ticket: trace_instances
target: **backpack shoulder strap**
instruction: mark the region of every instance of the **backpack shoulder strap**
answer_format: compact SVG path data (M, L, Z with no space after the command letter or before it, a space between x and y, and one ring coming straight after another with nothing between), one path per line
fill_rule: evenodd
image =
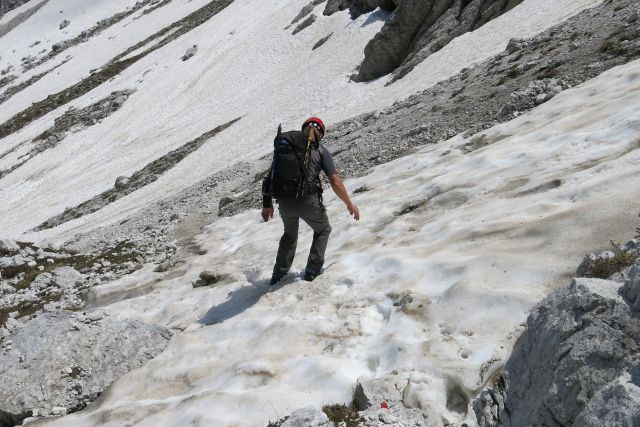
M280 123L277 130L277 134L274 140L274 148L275 148L281 139L282 131L282 127Z

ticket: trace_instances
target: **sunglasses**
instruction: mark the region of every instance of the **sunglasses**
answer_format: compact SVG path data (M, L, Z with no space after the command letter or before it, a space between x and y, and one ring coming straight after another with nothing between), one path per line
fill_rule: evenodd
M315 127L317 129L323 134L324 134L324 132L320 125L318 123L314 122L309 122L308 125L311 126Z

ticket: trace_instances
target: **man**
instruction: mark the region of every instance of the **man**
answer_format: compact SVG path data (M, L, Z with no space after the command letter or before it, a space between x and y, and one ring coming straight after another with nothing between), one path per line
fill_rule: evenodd
M320 171L325 173L335 194L345 203L348 210L355 220L359 220L359 211L356 205L352 203L345 187L340 179L330 153L320 142L325 132L325 126L319 118L313 117L304 121L301 131L279 132L274 142L274 161L262 184L263 202L262 218L266 222L273 217L272 197L276 198L279 205L279 210L284 226L284 233L280 241L276 260L270 284L272 287L287 274L293 262L297 243L299 219L303 219L314 231L313 239L304 275L304 280L311 281L320 274L324 261L324 256L331 228L321 196Z

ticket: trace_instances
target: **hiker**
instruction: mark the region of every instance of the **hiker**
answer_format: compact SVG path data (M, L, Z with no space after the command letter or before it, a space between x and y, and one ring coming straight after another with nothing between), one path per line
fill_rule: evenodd
M274 142L274 153L272 165L263 182L262 188L263 202L262 218L266 223L273 215L272 196L276 199L279 205L279 210L284 226L284 233L281 238L270 284L272 287L287 274L293 262L297 244L299 219L304 220L314 231L313 239L304 275L304 280L311 281L320 274L324 261L324 256L331 228L322 199L322 189L319 176L321 171L325 173L335 194L345 203L348 210L355 220L359 220L359 211L356 205L352 203L345 187L340 179L330 153L320 142L325 132L325 126L319 118L311 117L304 122L301 131L291 131L282 133L280 126Z

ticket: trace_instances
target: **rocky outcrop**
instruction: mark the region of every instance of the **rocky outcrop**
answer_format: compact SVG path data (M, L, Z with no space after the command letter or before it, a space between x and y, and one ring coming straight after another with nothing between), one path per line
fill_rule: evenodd
M16 328L12 333L0 332L0 425L15 425L28 417L37 416L60 415L81 409L94 400L116 379L130 370L138 367L164 350L173 334L164 327L136 321L108 319L98 312L82 313L59 312L44 314Z
M303 21L292 31L292 35L294 35L302 31L310 26L315 22L316 18L317 18L315 14L312 14Z
M441 417L435 413L430 404L417 397L412 383L394 375L376 379L360 378L357 383L354 398L354 405L361 417L363 426L374 427L386 425L391 425L403 427L423 426L438 427L443 425Z
M548 101L564 90L568 89L570 86L561 79L555 78L543 79L530 82L527 87L511 93L509 101L504 104L495 117L499 120L506 120L511 119L520 112L529 110L536 106ZM537 64L534 62L525 62L516 67L523 72L532 68Z
M326 43L333 34L334 33L330 33L330 34L322 38L317 42L316 42L312 48L312 50L316 50L317 49Z
M1 241L0 239L0 253L9 253L16 252L20 250L20 246L15 241L6 239L2 239Z
M432 427L440 427L444 425L443 420L433 409L430 403L425 401L412 382L405 377L393 374L380 378L359 378L356 384L352 410L344 405L328 405L323 408L324 413L312 408L305 408L297 410L284 420L270 424L281 427L290 426L328 426L334 423L326 423L326 414L331 414L330 418L338 425L356 425L366 427L380 427L384 426L409 427L427 426Z
M393 11L403 0L328 0L323 14L327 16L331 15L336 12L348 9L352 18L355 19L361 15L372 11L379 7L380 8L387 11Z
M628 272L627 279L621 288L619 282L590 278L579 278L550 295L534 308L527 321L527 329L517 344L502 373L495 378L492 387L485 389L473 404L480 427L535 425L573 425L577 426L638 425L640 416L640 259Z
M14 164L9 168L4 170L0 170L0 179L17 169L42 152L55 147L71 133L76 133L86 128L94 125L120 109L135 90L131 89L124 89L126 90L114 91L108 96L92 104L81 109L70 108L63 114L55 119L53 126L34 138L31 142L33 146L30 150L21 157L21 161Z
M35 102L0 125L0 139L23 128L32 122L82 96L120 73L144 57L206 22L233 2L233 0L213 0L184 17L123 51L109 62L82 80L56 93L51 94L42 100ZM46 56L31 64L34 67L54 57L61 52L52 50ZM141 5L147 5L149 0L142 0L120 14L127 14L122 19L132 13ZM103 20L98 22L94 28L98 32L104 29ZM117 22L113 16L104 25L110 26ZM79 36L81 41L87 36L84 31ZM143 51L132 56L130 54L139 49ZM157 5L166 5L167 1L157 2ZM2 96L0 102L3 102Z
M406 0L400 3L381 30L365 47L365 58L353 79L360 82L374 79L395 71L395 79L400 78L431 54L439 50L459 35L474 30L518 5L522 0Z
M0 0L0 17L1 17L8 12L28 2L30 0Z
M77 310L83 308L95 285L116 279L137 270L144 261L162 262L173 255L176 249L175 245L168 245L160 252L153 251L129 241L113 242L94 253L79 253L58 248L40 247L32 243L2 240L0 251L0 329L4 326L9 330L13 330L16 325L25 323L46 311L61 310Z
M195 44L191 46L193 47L188 48L185 53L182 57L182 61L186 61L192 57L196 54L198 50L198 46Z
M285 29L287 29L294 25L304 18L311 14L315 7L324 2L326 0L311 0L311 2L304 6L299 13L295 16L291 22Z
M325 413L319 410L308 407L294 411L279 427L331 427L335 425L330 421Z
M116 186L96 196L53 217L36 227L35 231L51 228L80 217L94 212L115 201L155 181L167 171L172 168L190 154L196 151L206 142L241 119L237 118L211 130L156 159L131 175L125 185Z

